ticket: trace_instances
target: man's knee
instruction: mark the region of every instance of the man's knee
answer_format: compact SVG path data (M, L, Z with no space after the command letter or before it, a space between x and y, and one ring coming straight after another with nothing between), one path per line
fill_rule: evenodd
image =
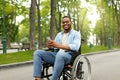
M36 56L40 55L42 51L41 50L37 50L34 52L34 56Z
M56 60L66 61L64 62L69 63L71 59L71 55L67 53L63 52L58 52L56 56Z
M62 52L58 52L56 56L57 57L64 59L65 56L64 55Z

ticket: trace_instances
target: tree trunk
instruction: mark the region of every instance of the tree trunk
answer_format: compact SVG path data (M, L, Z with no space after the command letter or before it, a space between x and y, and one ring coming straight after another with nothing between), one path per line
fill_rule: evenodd
M55 28L55 21L56 23L55 18L56 6L56 0L51 0L51 13L50 26L50 33L49 31L51 39L54 39L55 34L54 36L55 32L54 34L55 30L54 32Z
M100 45L103 45L103 37L104 36L100 35ZM101 28L100 33L102 34L103 33Z
M30 50L34 50L35 48L35 15L36 9L35 0L31 0L30 14L29 17L30 15Z
M13 27L12 29L13 23L14 18L13 17L14 11L12 11L11 18L10 16L11 20L8 31L8 35L7 39L8 37L7 43L7 47L10 48L11 47L10 42L11 44L11 38L13 34L12 35Z
M83 30L84 21L87 13L87 10L86 10L82 18L81 27L81 34L82 36L84 31Z
M102 13L102 23L103 21L102 25L103 23L103 28L104 40L104 46L107 46L107 37L106 32L107 34L105 24L105 17L106 17L104 13ZM104 1L102 0L102 7L104 10Z
M42 32L40 24L41 24L40 18L41 20L40 11L40 7L39 9L40 4L40 0L36 1L37 10L38 18L38 47L39 49L42 48ZM38 2L38 3L37 4L37 2Z
M58 14L59 18L58 19L58 24L56 20L56 26L57 32L60 32L61 30L61 19L62 15L59 8L60 6L59 4L58 7Z

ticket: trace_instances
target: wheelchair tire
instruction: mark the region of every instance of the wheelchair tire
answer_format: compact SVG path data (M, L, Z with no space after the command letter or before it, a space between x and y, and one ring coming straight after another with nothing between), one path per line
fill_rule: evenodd
M68 80L68 77L66 76L61 75L59 79L57 80Z
M90 62L86 56L81 55L77 56L77 57L74 62L72 68L72 73L71 71L72 75L72 80L91 80L91 67Z

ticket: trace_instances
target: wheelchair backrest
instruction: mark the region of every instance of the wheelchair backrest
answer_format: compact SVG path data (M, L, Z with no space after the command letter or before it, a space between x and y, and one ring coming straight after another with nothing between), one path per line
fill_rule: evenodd
M79 48L78 52L73 52L72 55L70 63L70 65L73 65L74 61L78 55L81 55L81 46L80 44L80 48ZM81 39L81 44L82 43L83 40L84 42L84 39Z

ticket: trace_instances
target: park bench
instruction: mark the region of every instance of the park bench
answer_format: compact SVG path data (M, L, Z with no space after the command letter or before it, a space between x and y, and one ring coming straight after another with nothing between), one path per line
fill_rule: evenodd
M18 51L21 50L29 50L30 48L30 43L22 43L22 45L14 44L10 44L11 48L10 46L10 49L18 49Z
M30 43L22 43L22 48L20 49L24 50L22 49L29 50L30 48Z
M17 49L19 51L21 47L21 45L15 44L10 44L10 49Z
M22 45L11 43L9 49L17 49L18 51L21 50L29 50L30 48L30 43L22 43ZM3 46L2 45L4 44L0 44L0 47L1 51Z
M2 48L2 44L0 44L0 51Z

